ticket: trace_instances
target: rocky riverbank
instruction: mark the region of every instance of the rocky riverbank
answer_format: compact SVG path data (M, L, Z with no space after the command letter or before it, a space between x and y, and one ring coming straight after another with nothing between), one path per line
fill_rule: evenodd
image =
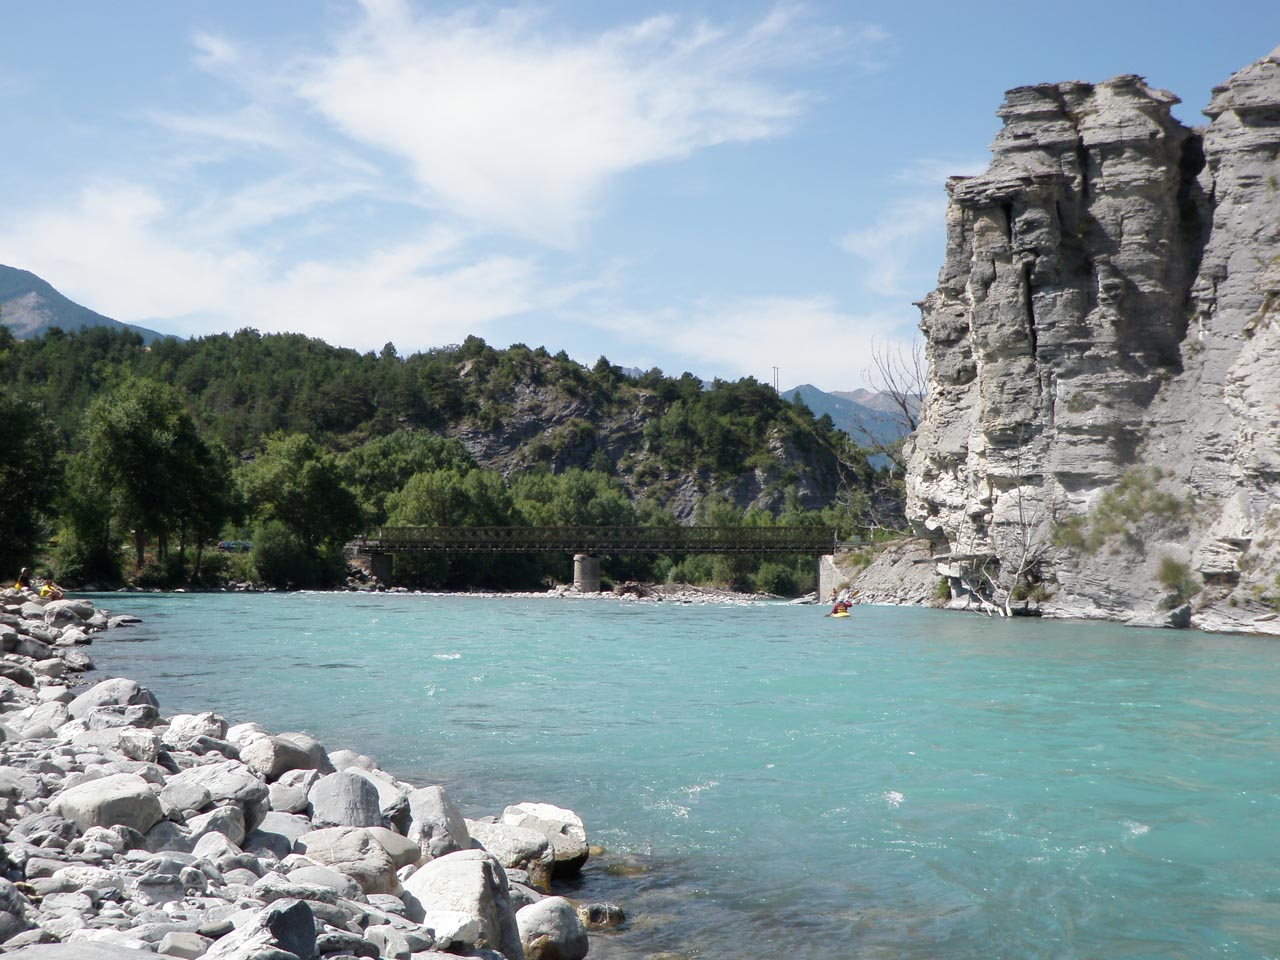
M81 648L98 631L137 622L136 618L111 617L83 599L42 603L6 590L0 612L0 838L0 953L26 960L113 960L150 955L217 960L318 960L345 956L411 960L457 955L500 960L578 960L589 953L589 931L621 923L621 910L610 904L577 904L550 893L553 880L576 875L590 853L583 823L575 813L545 803L519 802L484 820L465 819L442 787L406 784L352 750L331 750L303 732L272 733L252 722L232 724L215 713L162 717L155 695L132 680L116 677L87 686L80 675L94 667Z

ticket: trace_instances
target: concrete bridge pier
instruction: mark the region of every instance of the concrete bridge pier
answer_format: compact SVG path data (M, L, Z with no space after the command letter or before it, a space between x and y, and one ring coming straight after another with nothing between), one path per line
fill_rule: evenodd
M385 585L391 585L393 572L393 555L389 553L371 553L369 557L369 573Z
M599 592L601 585L601 566L599 557L596 555L580 553L574 555L574 572L573 585L575 590L581 593L590 593Z

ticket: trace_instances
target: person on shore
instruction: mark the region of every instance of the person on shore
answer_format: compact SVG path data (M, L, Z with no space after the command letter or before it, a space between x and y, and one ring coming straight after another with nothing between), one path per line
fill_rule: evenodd
M58 600L63 598L63 592L57 584L51 581L45 581L41 586L39 592L39 598L47 600Z
M14 589L22 591L27 591L31 589L30 579L31 580L29 568L23 567L15 584Z

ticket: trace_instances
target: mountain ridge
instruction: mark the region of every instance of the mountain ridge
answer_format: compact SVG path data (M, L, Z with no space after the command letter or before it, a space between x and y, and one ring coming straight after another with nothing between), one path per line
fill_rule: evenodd
M80 304L68 298L47 281L28 270L0 264L0 320L17 339L28 339L42 335L55 326L65 331L99 327L120 328L139 334L147 345L163 337L173 336L143 327L115 320Z

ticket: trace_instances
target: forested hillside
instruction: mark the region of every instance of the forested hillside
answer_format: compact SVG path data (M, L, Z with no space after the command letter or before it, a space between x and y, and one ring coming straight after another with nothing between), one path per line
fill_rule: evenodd
M224 534L253 541L256 575L273 582L323 582L335 576L335 549L359 529L384 522L441 524L697 522L824 522L849 527L866 505L875 477L864 456L832 422L751 379L708 387L690 373L673 379L656 370L630 377L602 357L590 370L560 354L518 345L496 351L474 336L462 344L400 358L390 343L377 355L338 348L298 335L263 335L251 330L184 341L162 340L147 346L133 333L97 328L18 341L0 326L0 383L5 383L5 414L34 428L13 443L27 443L49 475L14 480L57 492L38 509L44 523L32 526L31 548L43 532L56 535L60 575L83 578L147 570L156 579L211 576L204 545ZM461 561L445 568L405 571L416 583L457 585L483 573ZM559 572L523 561L495 577L510 584L557 578ZM676 570L676 557L655 574L712 578L711 570Z

